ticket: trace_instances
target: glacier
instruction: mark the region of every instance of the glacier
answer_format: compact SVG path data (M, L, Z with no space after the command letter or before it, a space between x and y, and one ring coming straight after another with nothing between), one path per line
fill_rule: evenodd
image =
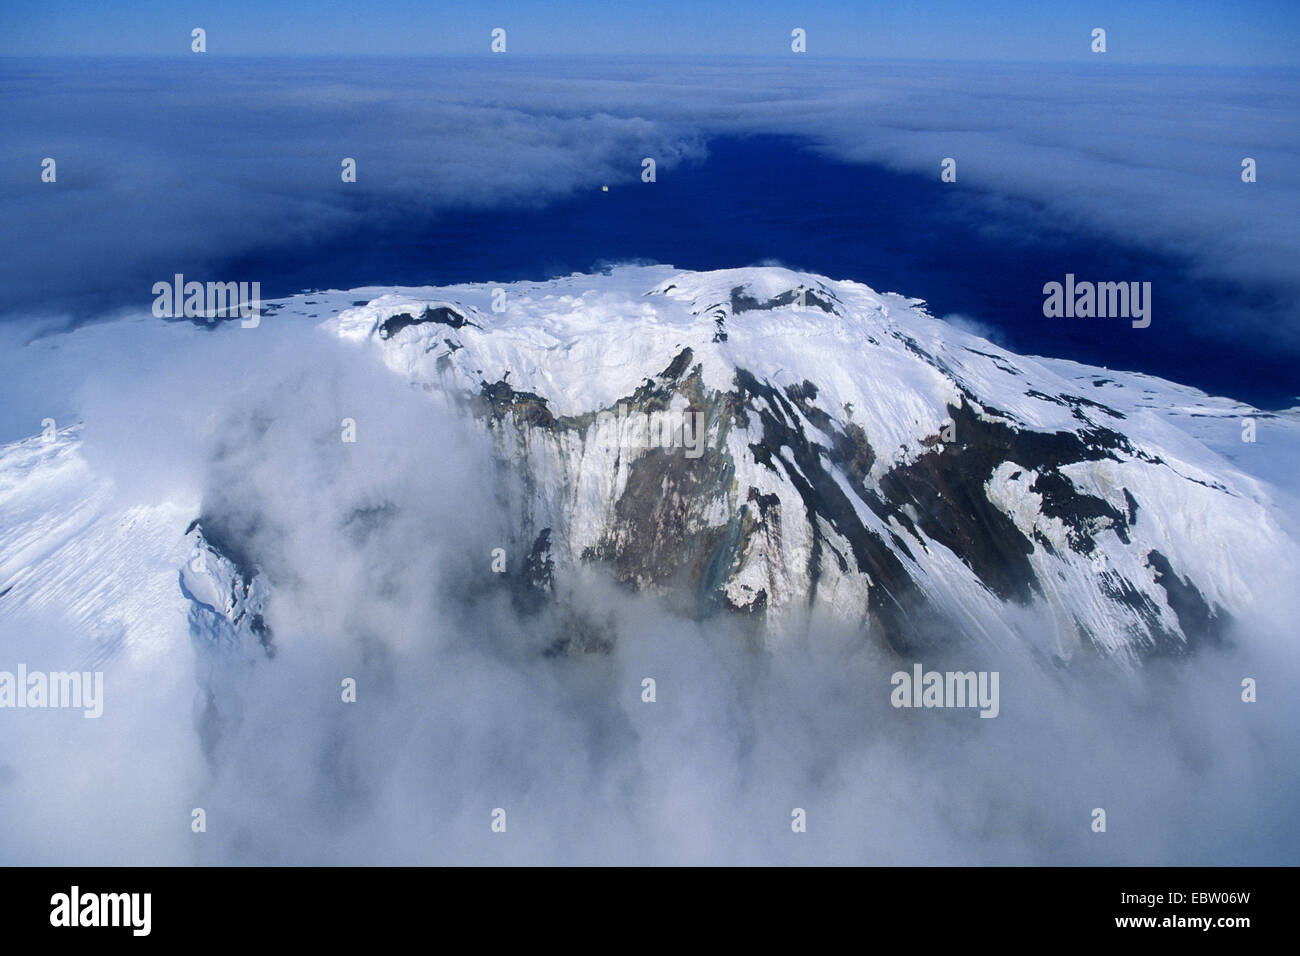
M0 861L109 862L971 862L1294 861L1295 822L1264 816L1293 790L1298 762L1287 711L1235 702L1242 675L1285 683L1292 670L1300 410L1265 411L1146 375L1015 353L931 315L919 299L773 266L695 273L668 266L619 266L545 281L314 291L269 303L258 328L161 322L144 313L7 348L13 381L32 375L40 397L66 382L83 416L0 449L0 663L106 671L104 725L70 736L55 714L0 741ZM917 667L1002 672L1002 711L975 731L952 715L890 711L888 673ZM701 417L706 443L698 456L601 426L616 412ZM1102 846L1067 822L1098 802L1137 822L1124 840ZM790 805L812 808L808 852L754 836L753 819L789 819ZM479 817L509 802L516 850L478 843ZM194 806L218 822L208 843L185 831ZM342 677L359 680L354 716L338 700ZM659 679L659 704L640 701L645 675ZM888 827L855 823L865 803ZM1258 425L1259 442L1242 442L1245 419ZM54 773L41 754L67 754Z
M506 287L504 311L494 312L491 285L393 291L342 310L324 326L348 342L378 350L391 371L428 392L443 414L467 413L481 420L515 480L507 497L516 551L528 551L544 531L559 578L583 562L609 566L620 581L672 595L684 612L702 616L720 608L777 617L793 609L827 611L904 650L953 640L952 628L980 641L1022 643L1050 658L1068 660L1085 648L1132 662L1150 653L1177 653L1221 635L1229 619L1251 615L1260 597L1294 579L1299 553L1286 527L1284 494L1230 461L1187 426L1199 416L1223 423L1262 413L1140 376L1015 355L931 317L917 300L773 267L692 274L665 267L622 267L605 274ZM673 450L633 448L596 428L597 416L625 409L705 413L709 452L696 462ZM1293 439L1296 415L1270 416ZM1033 606L1041 613L1016 625L1017 610Z

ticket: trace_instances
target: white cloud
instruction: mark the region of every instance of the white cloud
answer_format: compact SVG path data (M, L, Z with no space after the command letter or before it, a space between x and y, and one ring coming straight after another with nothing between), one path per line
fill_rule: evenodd
M193 647L183 615L151 611L167 638L109 661L104 718L63 722L53 713L0 713L0 859L7 863L1206 863L1294 861L1300 830L1286 808L1300 781L1294 746L1295 702L1279 689L1296 683L1294 647L1248 621L1238 648L1150 667L1138 677L954 650L963 667L1001 671L1001 715L982 721L973 712L901 711L889 707L889 675L900 663L854 631L820 621L797 624L768 650L754 650L736 620L685 621L594 576L575 592L580 609L618 634L614 653L547 659L539 651L569 624L549 614L521 616L490 585L490 552L505 536L485 448L375 360L285 318L250 333L232 326L213 332L143 323L83 328L62 339L97 346L66 349L64 371L88 378L85 458L130 498L202 500L202 510L230 521L271 579L276 659L232 668L215 687L239 702L211 767L200 758L195 725L214 661ZM0 655L53 669L85 644L73 612L57 606L43 616L0 614ZM1239 675L1262 678L1260 704L1239 702ZM1088 830L1092 806L1106 807L1112 832L1102 838ZM358 420L358 443L341 444L337 424L344 415ZM207 810L208 833L188 833L191 808ZM100 555L107 575L132 564L123 553ZM358 703L341 703L342 677L358 678ZM789 832L793 807L808 810L808 833ZM489 832L493 808L507 809L507 835ZM357 510L391 508L390 517L357 525ZM641 679L657 679L657 703L640 702ZM150 574L175 575L163 561Z
M12 180L1 188L13 227L0 272L9 291L6 308L30 309L35 302L63 305L78 318L103 304L102 292L149 286L162 262L193 270L282 247L303 248L356 227L411 217L435 219L452 206L540 205L578 189L640 174L640 157L654 154L662 172L703 156L709 135L773 132L807 139L837 158L937 178L940 158L957 158L959 189L985 203L991 223L1007 200L1032 203L1039 221L1187 258L1198 277L1281 289L1279 301L1255 327L1232 332L1296 341L1294 309L1300 204L1300 136L1289 121L1299 105L1291 74L1274 70L1105 69L1079 66L806 63L784 67L739 61L716 65L657 62L535 63L527 67L430 60L396 62L381 77L372 61L343 62L328 68L280 64L220 74L129 73L150 95L129 98L90 71L78 76L18 75L18 110L1 151L11 169L51 153L60 160L59 186L40 190ZM359 160L356 189L334 189L343 156ZM1249 155L1259 162L1259 183L1240 182L1240 160Z

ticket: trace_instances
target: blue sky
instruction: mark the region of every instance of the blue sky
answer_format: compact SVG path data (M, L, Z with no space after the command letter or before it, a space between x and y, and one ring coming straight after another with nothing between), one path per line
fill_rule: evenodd
M506 28L509 52L521 54L626 54L759 55L788 53L792 27L807 30L809 56L1069 62L1088 59L1091 29L1106 28L1109 58L1131 63L1218 65L1298 65L1300 5L1293 0L1144 0L1042 3L1035 0L924 0L878 3L855 0L803 3L762 0L644 0L638 3L586 0L455 2L397 0L381 3L292 0L228 0L188 3L141 0L127 4L87 0L50 0L40 3L9 3L0 8L0 55L160 55L189 53L189 30L199 25L208 32L208 52L213 55L412 54L474 54L487 52L491 28Z

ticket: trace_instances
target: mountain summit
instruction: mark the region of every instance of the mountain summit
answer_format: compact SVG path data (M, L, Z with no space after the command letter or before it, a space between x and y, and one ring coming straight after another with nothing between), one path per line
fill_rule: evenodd
M525 583L551 593L580 565L605 566L621 583L660 592L692 616L731 612L768 617L808 610L859 623L866 634L908 653L962 635L999 644L1012 631L1058 662L1090 650L1131 662L1223 640L1229 622L1298 560L1295 542L1278 525L1267 487L1197 439L1214 422L1220 438L1253 410L1148 377L1013 354L926 313L922 301L770 266L694 274L656 265L498 287L473 285L390 292L344 309L325 326L340 337L380 352L387 367L429 392L444 414L468 414L480 420L512 476L504 506L529 567L545 573Z

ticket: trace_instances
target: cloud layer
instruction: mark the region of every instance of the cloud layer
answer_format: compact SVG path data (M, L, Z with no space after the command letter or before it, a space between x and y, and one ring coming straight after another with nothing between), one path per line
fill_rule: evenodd
M0 749L0 861L7 863L1295 863L1300 843L1292 802L1300 777L1295 730L1296 653L1285 626L1296 608L1267 606L1237 634L1236 647L1125 674L1106 667L1046 670L1022 653L959 647L925 667L999 670L1001 714L987 721L972 711L894 710L889 676L900 665L877 644L821 619L761 638L734 618L694 623L594 576L575 590L572 608L617 639L612 653L548 657L541 652L572 617L519 614L491 571L491 550L508 542L485 445L397 375L308 327L282 320L253 333L137 323L84 328L61 338L98 344L50 358L71 378L84 379L85 458L124 504L170 501L225 519L271 579L275 660L223 660L192 640L184 615L162 605L146 610L157 639L144 646L127 633L122 652L105 662L107 705L97 722L62 712L5 712ZM39 615L0 615L2 659L54 671L85 654L86 636L56 603ZM214 687L230 720L209 763L200 751L199 718ZM102 573L174 576L173 567L134 566L126 553L99 555ZM1259 703L1240 702L1241 677L1260 679ZM338 441L342 417L358 421L356 445ZM358 680L357 703L341 701L342 678ZM189 832L192 808L206 810L207 832ZM1090 831L1094 807L1108 811L1107 833ZM808 833L790 831L793 809L807 811ZM507 811L507 833L491 832L494 809ZM656 702L641 701L644 678L656 679Z
M5 313L88 318L105 309L146 303L149 284L176 271L230 275L343 241L359 229L414 222L454 231L458 209L538 206L603 183L637 183L642 156L655 156L663 173L705 156L710 136L776 132L808 141L839 159L937 178L941 157L957 159L959 188L973 200L968 213L992 230L1063 229L1184 259L1192 276L1223 284L1225 296L1251 294L1267 305L1255 327L1194 330L1221 338L1256 335L1295 349L1300 327L1294 307L1300 209L1300 90L1294 72L1088 66L993 66L737 60L706 64L668 59L555 61L521 59L191 60L7 62L3 69L12 92L0 190L11 224L0 267ZM58 160L58 184L39 183L39 162L48 155ZM339 176L342 157L358 159L358 183L344 188ZM1243 184L1240 163L1247 156L1257 161L1259 182Z
M843 863L1295 863L1300 847L1293 801L1300 784L1296 703L1281 691L1299 677L1285 596L1242 627L1235 648L1126 675L1107 670L1048 673L1011 654L958 661L1002 672L1001 716L891 709L889 677L898 662L825 621L803 622L759 650L734 622L692 623L593 577L576 596L584 614L618 636L613 653L554 659L540 654L564 619L522 616L490 581L490 552L507 538L481 446L404 382L293 321L267 322L257 337L140 321L80 330L27 347L29 323L4 328L6 438L33 431L42 415L86 420L84 454L125 506L166 501L220 514L240 529L272 579L277 659L234 669L220 683L239 715L207 763L195 724L213 664L192 642L183 614L157 609L158 644L134 646L105 663L108 708L99 722L59 713L6 713L0 743L0 863L572 862ZM234 271L345 238L363 223L453 222L458 209L543 204L604 182L636 182L642 155L657 156L662 174L706 156L710 135L780 132L809 140L832 156L936 178L939 158L952 156L992 230L1031 219L1183 256L1204 278L1294 298L1300 204L1296 87L1293 74L830 64L556 63L376 60L365 62L90 62L3 66L11 91L0 191L10 222L0 268L7 315L83 321L127 305L146 313L151 283L177 272ZM54 605L37 615L0 617L3 658L53 670L84 656L86 636ZM1295 343L1296 327L1222 330ZM1257 705L1239 701L1243 676L1265 678ZM359 159L357 189L339 185L340 158ZM58 158L58 184L38 182L41 157ZM342 417L359 421L356 446L337 442ZM1240 182L1241 157L1259 161L1260 183ZM358 678L358 703L341 703L339 680ZM1108 809L1108 834L1089 831L1093 807ZM208 833L188 831L193 807L207 809ZM792 808L808 811L808 833L790 833ZM489 830L496 807L508 812L507 834ZM643 678L656 678L657 702L640 701Z

